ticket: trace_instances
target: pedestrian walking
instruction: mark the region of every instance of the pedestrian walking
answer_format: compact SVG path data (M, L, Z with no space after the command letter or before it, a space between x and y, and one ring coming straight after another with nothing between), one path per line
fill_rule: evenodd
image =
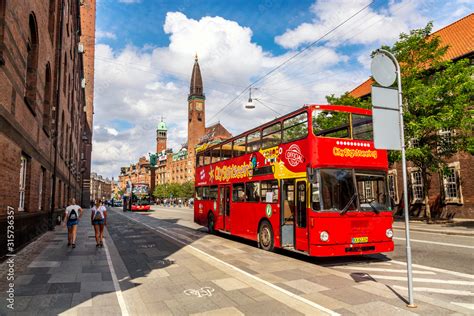
M64 218L65 218L68 231L68 247L72 245L72 248L75 248L77 229L77 227L79 220L82 216L83 211L81 207L80 206L76 204L75 198L72 198L70 202L71 204L65 209Z
M94 227L95 232L96 246L97 248L102 247L103 247L103 234L104 226L106 225L107 215L107 210L102 201L101 200L97 200L95 205L92 209L91 216L91 223Z

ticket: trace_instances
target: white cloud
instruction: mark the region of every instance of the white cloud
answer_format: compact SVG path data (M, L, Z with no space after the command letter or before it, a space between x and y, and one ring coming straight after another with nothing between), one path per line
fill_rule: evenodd
M397 38L401 32L406 32L415 26L418 27L427 23L428 19L419 13L420 7L424 5L423 1L409 0L403 0L399 2L390 1L388 7L377 11L370 7L361 12L335 31L323 39L333 45L338 46L343 42L354 44L390 43ZM323 1L316 1L311 7L311 11L314 16L312 23L303 23L294 29L289 29L283 34L275 38L276 43L286 48L296 48L314 41L318 39L347 19L369 4L371 0L325 0Z
M115 40L117 37L115 33L107 31L97 30L96 31L96 38L97 40L104 39L111 39Z

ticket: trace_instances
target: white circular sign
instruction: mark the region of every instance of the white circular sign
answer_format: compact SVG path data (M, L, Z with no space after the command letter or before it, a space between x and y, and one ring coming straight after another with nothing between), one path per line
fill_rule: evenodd
M382 86L387 87L391 86L395 82L396 78L396 67L393 61L386 55L382 53L378 53L372 58L371 69L372 75L376 82Z

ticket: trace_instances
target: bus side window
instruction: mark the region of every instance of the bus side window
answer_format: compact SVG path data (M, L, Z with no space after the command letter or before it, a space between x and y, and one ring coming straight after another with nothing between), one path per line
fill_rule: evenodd
M246 201L249 202L260 202L260 183L258 182L249 182L245 184Z
M203 191L203 187L196 187L195 192L196 190L195 195L196 200L202 200Z
M203 153L203 165L207 165L211 163L211 151L207 150L204 152Z
M233 184L232 195L232 201L235 202L244 202L245 200L245 196L244 185L243 183L239 183L237 184Z
M261 184L261 192L262 200L266 203L277 203L278 201L278 180L269 180L267 181L262 181Z
M268 148L279 145L281 142L281 124L282 123L278 122L262 130L262 148Z
M216 147L215 147L210 150L212 158L212 163L215 163L220 161L220 146Z
M308 123L307 112L302 113L287 119L283 121L283 142L287 142L303 138L307 136L308 132Z
M232 156L232 143L230 142L226 142L228 143L224 143L221 147L221 160L223 160L230 159Z
M261 146L261 134L259 130L248 135L247 136L247 146L246 146L248 154L249 153L254 152L259 150Z
M203 190L202 195L202 199L205 200L209 200L210 198L209 187L202 187Z
M245 137L242 137L233 141L233 145L232 149L233 157L238 157L244 154L245 154L245 145L246 141Z
M216 186L211 186L209 189L209 199L215 201L217 200L218 191L218 187Z

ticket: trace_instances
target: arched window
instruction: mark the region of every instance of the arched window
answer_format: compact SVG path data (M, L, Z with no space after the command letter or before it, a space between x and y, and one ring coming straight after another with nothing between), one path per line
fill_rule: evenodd
M56 0L50 0L49 3L49 14L48 29L50 36L50 37L52 41L54 37L55 23L55 18L56 4Z
M29 30L30 32L27 45L27 66L26 79L25 100L30 109L35 113L36 107L37 83L38 54L39 48L38 34L37 30L38 30L35 16L32 12L29 17Z
M50 64L48 63L46 64L45 75L45 81L44 96L43 117L43 129L49 134L50 129L51 111L52 88L51 79L51 71Z

